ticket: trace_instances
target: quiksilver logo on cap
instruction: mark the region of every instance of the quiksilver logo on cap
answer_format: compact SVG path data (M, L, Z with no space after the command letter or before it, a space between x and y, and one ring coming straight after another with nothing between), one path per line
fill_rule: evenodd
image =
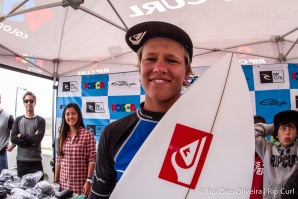
M129 36L129 41L134 45L139 45L139 44L146 33L147 31L140 33L134 35L130 37Z

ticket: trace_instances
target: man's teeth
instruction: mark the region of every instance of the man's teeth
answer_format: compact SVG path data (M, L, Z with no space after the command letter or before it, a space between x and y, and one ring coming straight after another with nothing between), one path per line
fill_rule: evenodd
M164 80L154 80L157 82L164 82Z

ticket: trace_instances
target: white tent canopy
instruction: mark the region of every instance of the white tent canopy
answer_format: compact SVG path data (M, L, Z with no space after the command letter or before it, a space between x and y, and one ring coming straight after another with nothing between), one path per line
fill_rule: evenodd
M298 62L298 49L296 45L298 36L298 16L297 12L298 0L162 0L44 0L0 0L0 67L3 67L53 79L55 85L58 77L64 76L122 72L135 70L136 58L135 54L126 44L124 37L128 28L136 24L147 21L165 21L179 26L189 34L193 42L194 48L194 54L192 66L210 66L227 53L232 52L236 53L241 64L265 64ZM54 103L56 91L53 90L53 101ZM53 102L53 117L55 107Z
M194 46L194 56L192 66L209 66L222 56L228 52L236 52L241 64L268 64L284 62L298 62L298 49L295 45L298 37L298 17L297 10L298 0L177 0L84 0L0 0L0 48L0 65L8 67L17 68L33 74L38 74L55 79L61 76L122 72L135 70L135 53L131 51L125 42L124 36L127 29L140 22L156 20L172 23L184 29L191 36Z

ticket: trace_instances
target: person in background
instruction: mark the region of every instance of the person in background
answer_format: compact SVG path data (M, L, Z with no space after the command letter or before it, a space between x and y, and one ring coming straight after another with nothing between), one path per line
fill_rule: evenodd
M283 189L283 192L287 194L282 194L282 195L281 199L297 199L298 197L298 170L297 168L294 174L288 181L285 185Z
M3 150L0 151L0 174L3 169L8 169L8 166L7 155L6 151L12 151L14 148L16 146L10 143L9 144L10 132L11 131L14 121L14 120L13 116L8 113L1 108L0 109L0 148L4 147ZM1 94L0 96L0 105L1 103ZM4 146L8 143L8 144L5 148Z
M34 109L37 99L34 93L27 91L23 97L23 103L26 111L24 115L17 117L12 127L11 140L12 143L18 145L16 158L17 160L17 172L19 177L23 177L25 175L30 173L34 173L38 171L43 171L41 151L41 142L43 138L45 133L46 123L44 118L40 116L35 114ZM44 181L44 175L39 179Z
M62 190L69 189L73 190L75 192L73 193L89 195L91 187L92 181L92 177L94 170L96 155L96 142L93 133L85 129L85 126L83 122L82 114L78 105L74 103L70 103L64 108L62 116L62 122L59 131L59 136L57 142L58 150L56 156L55 170L54 183L58 183L60 180L60 187Z
M250 196L250 199L262 199L263 197L263 174L264 170L263 166L263 162L260 156L255 152L255 156L254 171L253 175L252 188L251 187L252 192ZM254 124L261 123L266 123L265 119L263 117L256 115L254 117Z
M259 123L255 124L255 144L256 150L262 159L264 164L264 181L263 185L264 189L263 198L266 199L280 199L282 195L287 193L283 192L283 187L290 178L295 172L298 168L297 160L298 146L297 142L295 143L297 138L298 118L298 112L294 110L288 110L277 113L273 118L274 124L269 125L267 124ZM265 136L272 134L280 143L280 147L274 144L266 141Z
M137 111L119 120L113 122L105 127L100 137L97 154L95 172L91 192L88 199L105 199L109 198L111 193L132 159L156 125L170 108L179 98L183 85L187 87L186 83L190 74L192 74L191 64L193 52L193 47L192 42L188 34L183 30L178 27L168 23L155 21L151 21L135 25L127 31L125 38L129 47L137 53L138 61L137 67L141 77L141 83L145 91L145 100Z

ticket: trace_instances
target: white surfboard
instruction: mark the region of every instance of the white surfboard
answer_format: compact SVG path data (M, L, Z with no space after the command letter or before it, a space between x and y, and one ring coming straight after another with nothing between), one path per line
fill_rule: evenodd
M249 197L253 174L254 158L254 142L253 113L247 83L241 67L236 57L230 54L225 56L212 66L179 98L153 130L135 156L117 184L110 198L115 199L194 199L201 198L205 199L218 198L240 199Z

